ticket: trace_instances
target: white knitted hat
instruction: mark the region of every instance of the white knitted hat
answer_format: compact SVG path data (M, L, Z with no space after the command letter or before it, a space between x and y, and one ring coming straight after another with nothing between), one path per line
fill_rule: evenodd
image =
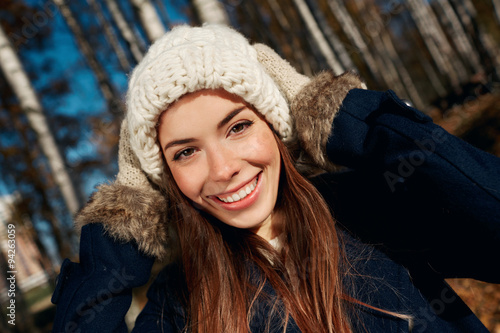
M136 154L142 169L155 184L162 185L162 178L165 168L161 155L161 150L157 143L157 123L160 114L174 102L187 93L205 89L215 89L222 88L241 97L259 111L285 142L291 135L292 127L287 102L278 87L257 59L257 52L241 34L230 28L220 25L205 25L201 27L177 26L152 45L144 58L134 70L130 78L127 96L127 119L132 151Z

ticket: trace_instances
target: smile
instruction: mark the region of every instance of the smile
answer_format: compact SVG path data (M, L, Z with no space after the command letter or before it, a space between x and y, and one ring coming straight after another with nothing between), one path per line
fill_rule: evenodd
M223 196L217 196L218 199L225 203L230 203L237 202L243 199L253 192L255 189L258 182L258 177L256 177L256 178L252 183L248 185L243 189L242 189L238 192L229 195Z

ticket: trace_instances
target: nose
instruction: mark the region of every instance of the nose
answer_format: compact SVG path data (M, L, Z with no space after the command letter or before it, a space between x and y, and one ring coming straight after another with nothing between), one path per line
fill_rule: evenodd
M209 151L208 158L210 178L215 182L223 182L228 181L238 174L240 170L240 164L238 160L237 155L234 151L225 147L219 145L216 147L214 147Z

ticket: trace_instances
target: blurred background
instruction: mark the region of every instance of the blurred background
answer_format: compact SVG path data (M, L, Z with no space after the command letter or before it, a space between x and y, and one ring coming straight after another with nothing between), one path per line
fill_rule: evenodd
M119 124L123 116L128 73L140 61L151 42L176 25L215 22L231 25L254 41L268 44L307 76L329 68L340 74L346 70L358 71L370 89L381 90L391 89L430 116L447 130L480 148L500 156L500 0L413 0L401 1L351 0L78 0L1 0L0 5L0 272L0 332L49 332L54 311L50 298L62 259L69 258L78 262L78 237L72 225L72 217L85 202L97 184L111 180L117 172L117 148ZM500 286L462 279L448 281L491 331L500 333ZM15 280L16 326L9 325L8 292L12 287L8 279L12 267L17 271ZM9 249L9 226L15 229L15 257Z

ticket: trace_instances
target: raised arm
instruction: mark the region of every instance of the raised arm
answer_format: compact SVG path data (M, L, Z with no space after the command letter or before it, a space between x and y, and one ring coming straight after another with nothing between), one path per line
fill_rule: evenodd
M366 241L374 243L383 243L385 248L408 267L416 265L428 265L444 277L471 277L494 282L500 281L500 277L493 267L500 252L500 159L473 147L433 123L429 117L405 104L390 91L385 93L362 90L353 90L347 95L333 123L326 150L329 161L350 167L351 171L331 176L330 184L336 188L334 212L340 221Z
M273 51L265 46L257 45L261 62L280 85L287 96L295 123L297 142L292 143L292 149L299 147L299 167L307 172L314 167L330 171L337 165L347 167L346 171L332 173L315 178L315 182L331 206L336 219L348 229L366 242L377 244L408 267L425 265L445 277L472 277L489 281L500 281L500 277L493 268L500 252L500 159L473 147L434 124L428 116L408 106L391 91L379 92L360 89L360 80L351 72L337 77L327 70L310 80L299 74Z

